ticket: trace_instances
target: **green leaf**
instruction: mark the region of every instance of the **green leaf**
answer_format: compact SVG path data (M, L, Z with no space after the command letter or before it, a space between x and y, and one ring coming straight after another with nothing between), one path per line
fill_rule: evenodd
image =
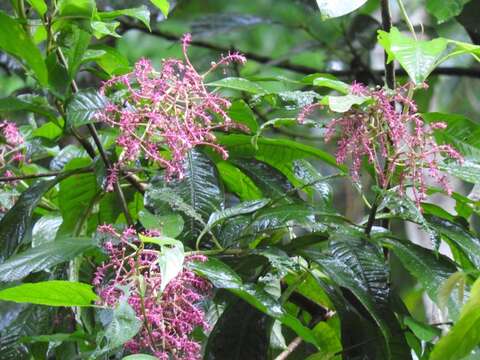
M467 159L463 163L453 162L443 162L439 164L440 170L444 171L458 178L473 184L480 184L480 162Z
M340 96L336 96L330 95L322 99L322 103L327 103L331 111L337 112L339 113L343 113L351 109L353 105L361 105L370 99L369 97L354 95L349 94L349 95Z
M41 137L49 140L53 140L57 138L63 134L63 131L61 127L52 122L49 122L44 124L40 127L36 129L32 132L32 136L37 137Z
M435 346L430 356L430 360L457 360L466 357L480 342L480 279L477 279L472 287L469 300L462 308L459 320L455 323L446 336L442 337Z
M168 17L169 9L170 9L170 5L168 0L151 0L149 1L153 4L158 8L159 8L165 17Z
M268 358L268 347L267 318L264 314L243 301L237 301L226 308L216 323L209 337L205 352L205 360L243 360L247 359L258 360Z
M382 31L378 31L378 41L388 54L388 63L396 59L408 74L410 78L415 84L422 84L435 67L442 54L446 49L448 43L446 39L440 38L434 39L429 41L417 40L404 35L396 28L393 26L389 33Z
M335 90L344 95L348 94L350 90L350 86L348 84L341 81L332 79L330 78L322 77L318 77L313 80L313 85L315 86L322 87L326 87Z
M93 31L94 36L98 39L100 39L106 36L110 36L120 38L121 36L116 31L116 30L120 24L120 22L116 21L109 22L97 21L91 21L90 25Z
M56 265L70 260L87 250L94 247L93 241L80 238L74 238L72 239L55 241L40 245L13 256L0 265L0 282L6 282L19 280L31 273L48 269Z
M258 151L252 144L252 137L241 134L233 134L229 135L218 135L219 143L227 147L229 154L232 158L251 158L255 157L257 160L265 162L276 168L280 164L290 163L294 160L312 158L321 160L334 167L343 169L344 167L338 165L334 157L328 153L319 149L290 140L284 139L276 139L261 137L257 139ZM282 171L283 168L278 170Z
M177 214L155 215L151 213L148 210L144 209L139 212L138 216L140 221L145 228L149 230L160 230L162 235L173 238L175 238L180 235L183 230L184 224L183 218Z
M432 301L438 302L438 292L444 282L456 271L456 267L449 259L442 255L436 254L431 250L422 247L409 242L388 238L382 238L383 245L391 249L401 262L406 269L418 280L429 296Z
M135 311L128 303L126 300L121 300L114 310L113 313L113 318L106 328L104 334L107 341L107 347L105 350L117 348L135 336L139 331L142 325L141 320L137 318Z
M140 20L151 32L150 23L150 12L146 6L144 5L138 7L111 11L109 12L101 12L97 13L101 21L106 21L113 20L120 16L127 16Z
M106 98L94 90L82 90L74 95L72 99L67 106L67 116L66 118L68 126L77 127L94 122L94 116L105 108L108 102Z
M422 340L427 342L431 341L437 337L441 335L441 330L434 326L418 321L411 317L406 317L404 320L404 324L408 326L417 337Z
M326 0L317 0L317 4L324 19L339 17L347 14L354 11L365 4L367 0L352 0L348 1Z
M463 6L471 0L427 0L426 8L428 12L436 17L438 21L438 23L442 23L458 15L462 12Z
M116 49L102 44L97 44L90 47L93 51L94 50L106 52L95 60L100 67L109 75L121 75L126 73L130 71L130 65L128 59Z
M307 256L320 265L322 270L339 286L349 289L370 314L382 333L384 340L385 348L383 356L387 359L395 358L400 353L403 357L399 359L407 359L411 358L399 325L393 313L389 307L389 271L384 262L381 248L377 247L372 244L338 233L330 243L329 252L323 255L312 252L307 252Z
M91 39L91 35L85 31L75 27L73 30L70 49L69 47L67 54L68 67L67 68L69 77L72 81L74 79L78 71L83 59L83 57L87 49Z
M44 0L27 0L28 3L36 10L39 15L43 17L43 15L47 12L48 8Z
M429 223L449 242L454 242L474 264L476 268L480 267L480 239L476 236L457 224L434 216L427 216Z
M182 270L185 256L184 251L182 246L175 246L171 248L164 248L161 255L158 260L161 276L160 292L164 292L163 291L172 279L173 280Z
M237 100L233 102L228 111L228 114L235 122L246 125L254 134L258 129L258 124L256 120L255 116L253 112L247 104L242 100Z
M0 263L14 253L24 240L30 236L31 232L32 219L33 211L39 202L43 195L65 177L59 176L52 180L38 182L27 189L20 197L15 204L4 216L0 221Z
M5 289L0 291L0 300L21 303L27 303L54 306L91 306L92 301L96 300L97 296L92 290L92 286L88 284L59 280L46 281L35 283L26 283L13 287Z
M65 180L60 183L60 187L58 195L59 199L59 206L63 221L58 233L62 235L71 233L81 230L76 227L82 222L84 216L91 208L99 190L95 175L94 173L83 173L74 175ZM78 168L90 165L90 159L82 158L70 161L66 167L66 169Z
M133 355L129 355L125 357L122 358L122 360L156 360L159 358L150 355L144 354L135 354Z
M54 109L50 106L44 97L27 95L14 97L14 96L2 98L0 100L0 113L7 113L21 111L25 111L35 113L44 116L52 121L56 121L57 114Z
M228 77L220 80L208 83L207 86L231 89L235 90L242 91L253 94L264 94L268 91L257 83L251 81L243 78L233 77Z
M331 187L322 175L318 171L315 167L310 164L307 160L301 159L293 161L293 172L295 177L298 181L292 183L299 187L312 197L312 201L315 201L318 207L327 208L331 208L333 196L333 191ZM318 199L314 198L314 194L318 196Z
M252 179L249 177L237 167L229 162L225 161L220 161L215 163L221 179L226 186L229 191L237 195L242 201L253 200L258 199L262 197L262 193L260 189L256 186Z
M312 344L316 345L315 337L310 329L302 325L300 321L286 312L277 301L274 297L261 288L257 288L249 284L243 284L239 275L228 266L219 260L214 258L210 258L205 262L191 262L188 266L201 276L206 278L217 288L222 288L228 290L248 303L264 313L280 321L285 325L289 327L306 341Z
M60 16L65 17L69 16L80 17L91 18L94 11L96 7L95 4L95 0L60 0L57 4L58 11Z
M212 163L204 154L199 151L194 149L189 152L185 160L184 171L184 179L171 181L167 183L160 179L159 183L153 183L150 190L146 193L146 201L147 207L151 205L155 208L155 212L161 213L162 209L165 210L166 204L170 211L174 208L179 210L189 216L185 219L185 228L182 234L183 238L195 239L203 228L206 221L211 213L221 209L223 203L224 195L223 190L220 188L216 173Z
M37 77L37 79L42 86L48 86L48 72L42 55L22 26L13 19L0 10L0 49L24 61Z
M61 216L56 213L50 213L43 216L38 220L35 223L32 230L32 247L34 248L40 245L48 243L54 241L58 230L63 220Z

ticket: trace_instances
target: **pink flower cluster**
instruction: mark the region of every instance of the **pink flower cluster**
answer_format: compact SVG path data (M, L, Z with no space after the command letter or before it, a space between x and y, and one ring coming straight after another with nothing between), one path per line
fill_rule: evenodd
M349 156L352 160L351 173L353 180L359 180L362 158L366 157L375 170L378 184L385 190L392 185L393 176L398 175L399 190L403 194L406 185L411 185L415 202L420 209L421 202L425 200L427 191L426 178L427 174L433 180L441 185L449 195L452 191L446 177L439 169L439 162L446 157L460 162L464 159L456 150L449 145L436 144L433 134L434 129L446 129L446 124L441 122L425 124L418 112L415 102L407 95L409 84L394 91L387 90L382 88L370 89L359 83L353 83L350 89L351 94L371 98L372 103L362 108L352 108L340 117L329 122L326 131L326 141L331 140L338 132L340 136L336 156L337 163L344 163Z
M0 122L0 171L6 167L10 163L23 160L23 155L21 151L20 146L23 144L24 140L17 127L15 124L7 121ZM5 173L5 176L12 176L11 172L7 170Z
M117 139L117 145L123 149L118 161L120 165L136 160L142 155L165 169L167 179L174 177L183 178L183 161L188 151L196 146L205 145L213 148L225 158L229 155L216 141L213 131L220 129L226 130L233 127L245 130L242 125L234 123L227 113L230 102L219 95L208 91L204 83L205 76L219 67L235 62L243 64L247 59L238 53L230 53L216 62L212 62L210 69L205 74L199 74L192 65L186 52L192 37L188 33L182 38L184 61L169 58L163 61L162 69L157 72L149 61L144 59L137 62L133 72L105 81L100 90L102 94L110 94L112 99L105 109L96 115L97 119L120 130L120 135ZM113 171L110 183L115 181Z
M139 245L137 235L133 229L128 228L120 234L111 225L103 225L98 228L99 232L105 234L108 239L103 245L109 256L109 261L98 267L93 280L103 304L113 308L118 303L120 298L126 298L143 324L138 334L125 344L125 349L131 353L150 352L161 360L195 360L200 358L200 344L190 338L191 333L197 326L207 330L208 326L205 320L205 315L199 304L211 290L211 284L194 274L191 270L184 267L180 274L168 283L164 291L160 293L161 275L158 261L161 254L155 250L141 248L134 250L131 244ZM196 255L185 258L185 262L194 261L207 261L205 256ZM129 289L128 294L124 293L125 289Z

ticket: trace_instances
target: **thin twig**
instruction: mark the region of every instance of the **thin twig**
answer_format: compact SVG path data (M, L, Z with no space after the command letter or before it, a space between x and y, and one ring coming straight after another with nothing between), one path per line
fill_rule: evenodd
M287 348L274 359L276 360L283 360L287 359L290 354L302 343L302 338L298 336L287 346Z
M48 177L55 176L66 173L67 172L57 171L53 171L55 172L41 173L24 175L14 176L4 177L0 177L0 182L8 182L22 180L32 179L44 177ZM94 168L88 167L81 169L77 169L76 174L92 172Z

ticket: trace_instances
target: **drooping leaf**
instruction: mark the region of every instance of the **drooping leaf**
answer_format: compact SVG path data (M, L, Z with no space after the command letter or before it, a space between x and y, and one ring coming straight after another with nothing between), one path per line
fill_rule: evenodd
M254 134L258 129L258 125L253 112L247 104L242 100L234 101L228 110L228 114L232 120L238 123L246 125Z
M406 317L404 320L405 325L407 325L418 338L424 341L431 341L437 337L441 335L441 330L434 326L418 321L411 317Z
M326 87L335 90L344 95L348 94L350 90L350 86L346 83L341 81L329 78L323 77L318 77L313 80L313 85L315 86L322 87Z
M74 238L67 240L62 240L46 243L17 254L11 257L0 265L0 282L4 282L20 280L32 272L36 272L48 269L55 265L62 263L71 259L89 249L94 247L93 243L90 239Z
M87 49L91 39L91 35L85 31L78 28L74 28L70 48L68 49L67 56L68 65L67 67L68 73L70 80L74 79L79 69L83 59L84 54Z
M45 2L45 0L27 0L27 1L37 12L40 16L42 16L47 12L48 8Z
M57 115L55 111L48 103L44 98L37 96L25 95L14 97L13 96L2 98L0 100L0 113L7 113L20 111L24 111L31 112L44 116L52 121L56 121L56 117Z
M330 95L322 99L322 103L324 103L328 105L331 111L337 112L339 113L343 113L351 109L353 105L362 105L370 99L369 97L356 95L348 94L349 95L337 96Z
M164 292L163 291L171 280L173 280L182 270L185 256L184 251L182 246L174 246L171 248L164 248L160 257L158 261L161 274L161 278L160 291Z
M382 31L378 31L378 41L388 54L388 63L396 59L408 74L410 78L415 84L422 84L435 67L442 54L446 49L448 43L446 39L439 38L428 41L420 40L416 40L408 36L401 34L397 28L393 27L389 33Z
M354 11L365 4L366 0L337 1L337 0L317 0L317 4L319 8L323 18L333 18L342 16Z
M90 306L93 301L97 299L97 295L92 290L92 286L88 284L59 280L46 281L35 283L27 283L1 290L0 291L0 300L21 303L27 303L54 306Z
M65 17L70 16L74 16L87 18L91 18L95 8L95 0L60 0L57 4L58 11L60 16Z
M24 61L33 72L42 86L48 86L48 71L44 60L40 51L32 41L20 24L3 12L0 12L0 49Z
M104 109L107 104L106 98L95 91L91 90L82 90L75 94L72 99L68 104L67 109L67 117L66 119L68 126L74 127L78 127L95 121L95 115Z
M96 63L109 75L121 75L126 73L130 71L130 65L128 59L116 49L102 44L96 44L90 47L92 50L105 52L100 56L95 59Z
M407 359L411 358L406 346L405 340L401 333L400 327L393 313L389 307L389 299L390 295L388 286L389 272L383 260L383 255L380 249L372 244L344 235L338 234L329 247L329 251L326 255L307 254L314 261L320 265L322 270L339 286L349 289L365 308L371 316L383 335L385 347L383 356L387 359Z
M37 246L51 242L55 240L57 232L63 220L61 216L57 214L47 214L35 222L32 231L32 247L37 247Z
M28 188L20 197L15 204L4 216L0 221L0 263L13 254L16 250L23 242L25 238L31 236L32 215L35 208L44 194L48 191L60 181L68 175L65 174L48 181L40 181Z
M480 281L478 278L472 287L470 297L466 304L462 308L459 319L445 336L441 338L432 351L430 358L432 360L454 360L461 359L467 356L480 342Z

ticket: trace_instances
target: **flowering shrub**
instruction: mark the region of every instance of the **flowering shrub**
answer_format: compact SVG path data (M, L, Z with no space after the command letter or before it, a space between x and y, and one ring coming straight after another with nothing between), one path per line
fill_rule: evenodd
M6 168L9 164L23 160L23 155L20 146L23 144L24 140L17 127L15 124L7 121L0 122L0 172ZM4 174L7 177L11 175L11 172L7 170Z
M188 151L196 146L202 145L212 147L226 159L228 154L216 141L213 131L221 129L227 130L234 127L244 129L241 125L234 123L226 111L231 104L228 100L217 94L208 91L203 81L206 76L219 67L235 62L242 64L247 60L239 53L231 53L212 63L210 69L200 75L190 62L187 52L191 37L188 33L182 40L184 61L173 59L164 60L160 72L155 72L149 60L143 59L136 63L134 72L121 76L115 77L104 83L100 91L104 94L111 92L115 88L123 90L114 97L114 101L109 103L105 110L98 113L97 118L101 121L120 130L120 135L116 141L122 150L116 166L137 160L141 155L165 168L167 178L174 176L183 177L182 163ZM109 184L116 180L116 175L112 174ZM169 154L162 153L162 149L169 150Z
M160 252L156 250L139 247L140 243L135 231L129 228L125 229L122 233L118 232L111 226L106 225L99 227L98 231L106 236L106 240L103 245L108 257L108 261L97 268L93 282L100 296L99 304L113 307L121 301L126 301L131 305L142 324L141 328L137 335L125 344L125 348L132 353L150 351L162 360L169 360L171 355L174 359L185 360L194 360L200 358L200 344L191 339L191 333L197 327L201 327L205 330L209 329L205 316L200 304L211 289L211 285L205 280L199 277L186 267L189 261L206 261L206 257L199 255L188 256L185 260L183 270L162 289L162 276L159 264Z

